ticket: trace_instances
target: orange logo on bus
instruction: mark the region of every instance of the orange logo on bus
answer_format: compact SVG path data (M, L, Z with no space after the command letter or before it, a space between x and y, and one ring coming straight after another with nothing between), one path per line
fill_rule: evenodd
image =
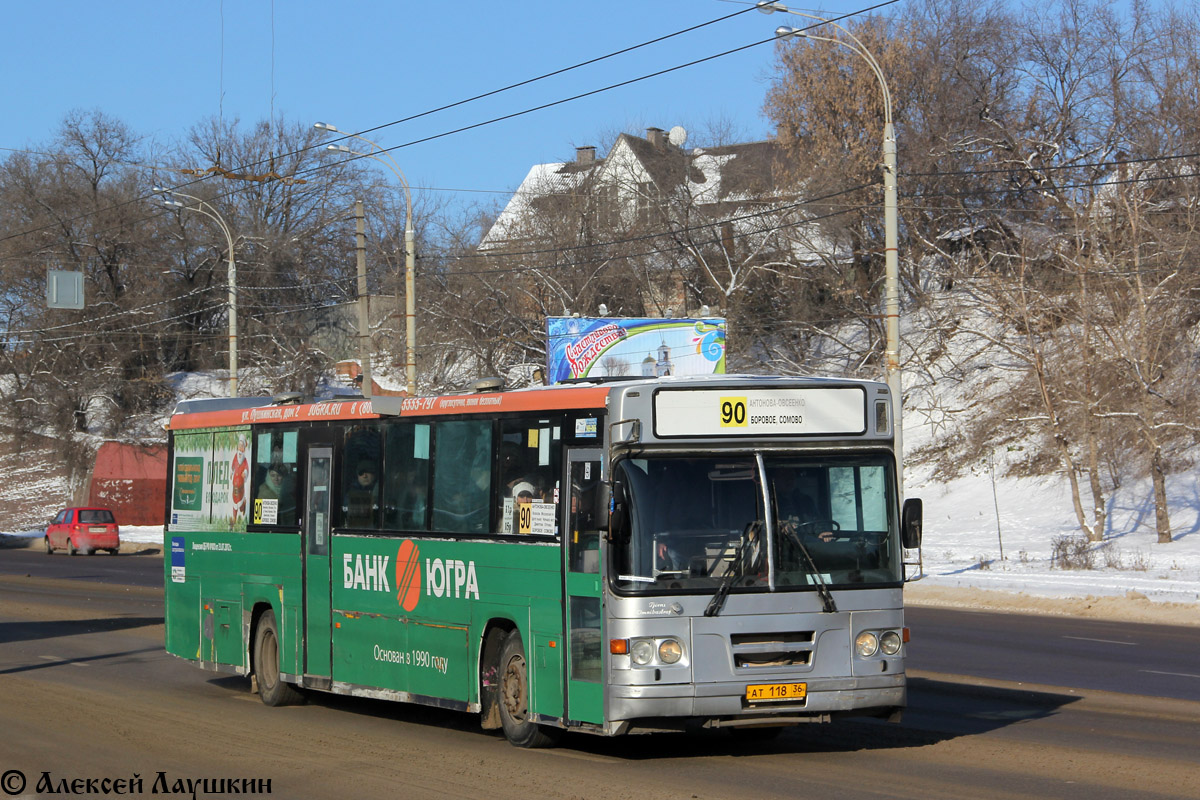
M407 612L413 611L416 607L420 598L421 590L421 576L418 546L411 540L406 540L400 544L396 559L396 582L398 589L398 603Z

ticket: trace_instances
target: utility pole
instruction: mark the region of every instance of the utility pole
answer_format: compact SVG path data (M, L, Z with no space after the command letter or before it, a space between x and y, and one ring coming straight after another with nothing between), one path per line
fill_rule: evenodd
M335 152L371 158L383 164L393 171L399 181L404 192L406 221L405 226L405 314L406 345L405 366L408 397L414 397L417 391L416 364L415 289L415 233L413 217L411 190L405 175L387 149L361 135L344 131L329 123L317 122L314 127L320 130L359 140L371 145L373 152L359 152L344 144L329 144L324 152Z
M198 212L208 217L218 224L227 241L228 323L228 338L229 368L228 391L230 397L238 397L237 293L236 265L234 249L234 237L229 226L221 215L209 204L197 197L157 186L151 190L161 196L166 207ZM195 207L175 199L176 195L195 202Z
M885 247L885 299L884 306L886 379L893 405L894 419L893 430L897 467L897 481L902 497L904 484L903 473L903 406L900 358L900 308L898 266L897 145L893 123L891 95L882 69L875 57L852 32L835 21L811 14L790 9L782 3L769 0L759 0L755 6L763 13L770 14L777 11L828 23L846 35L850 41L812 34L800 29L784 26L776 28L776 36L782 38L794 36L836 44L853 52L866 61L878 80L884 102L883 160Z
M372 352L370 336L368 295L366 271L366 245L364 208L362 200L357 200L355 204L358 313L361 372L363 396L370 400L372 396L373 384L371 370L371 362Z
M416 396L416 358L415 353L416 343L415 312L415 234L412 223L411 211L406 218L405 242L406 256L405 286L406 352L406 373L407 393L409 397Z

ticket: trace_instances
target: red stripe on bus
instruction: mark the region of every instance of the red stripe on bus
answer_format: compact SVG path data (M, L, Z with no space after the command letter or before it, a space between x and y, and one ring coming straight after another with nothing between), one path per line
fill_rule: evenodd
M403 418L460 414L483 414L516 411L542 411L603 408L610 388L603 387L579 387L516 392L422 397L405 399L399 416ZM383 415L372 413L370 403L364 400L351 400L301 405L274 405L247 409L176 414L170 419L170 430L228 427L253 424L306 422L321 420L381 419Z

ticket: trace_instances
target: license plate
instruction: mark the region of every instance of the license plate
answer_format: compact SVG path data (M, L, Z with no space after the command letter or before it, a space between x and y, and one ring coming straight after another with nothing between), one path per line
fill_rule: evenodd
M783 684L763 684L747 685L745 695L746 700L751 702L772 701L805 700L807 693L807 683L785 683Z
M106 533L108 529L104 526L92 526L88 528L90 533Z

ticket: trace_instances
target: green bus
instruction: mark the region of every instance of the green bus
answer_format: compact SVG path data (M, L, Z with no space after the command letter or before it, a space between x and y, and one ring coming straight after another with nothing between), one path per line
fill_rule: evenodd
M565 730L610 735L707 727L767 729L852 715L897 718L906 701L902 591L908 568L920 565L921 501L901 501L892 433L893 399L883 383L831 379L710 376L634 380L502 391L483 381L478 392L432 397L300 401L295 396L184 401L171 417L165 571L166 650L203 668L244 675L268 706L294 702L313 690L425 704L479 714L484 728L500 729L518 747L548 746Z

